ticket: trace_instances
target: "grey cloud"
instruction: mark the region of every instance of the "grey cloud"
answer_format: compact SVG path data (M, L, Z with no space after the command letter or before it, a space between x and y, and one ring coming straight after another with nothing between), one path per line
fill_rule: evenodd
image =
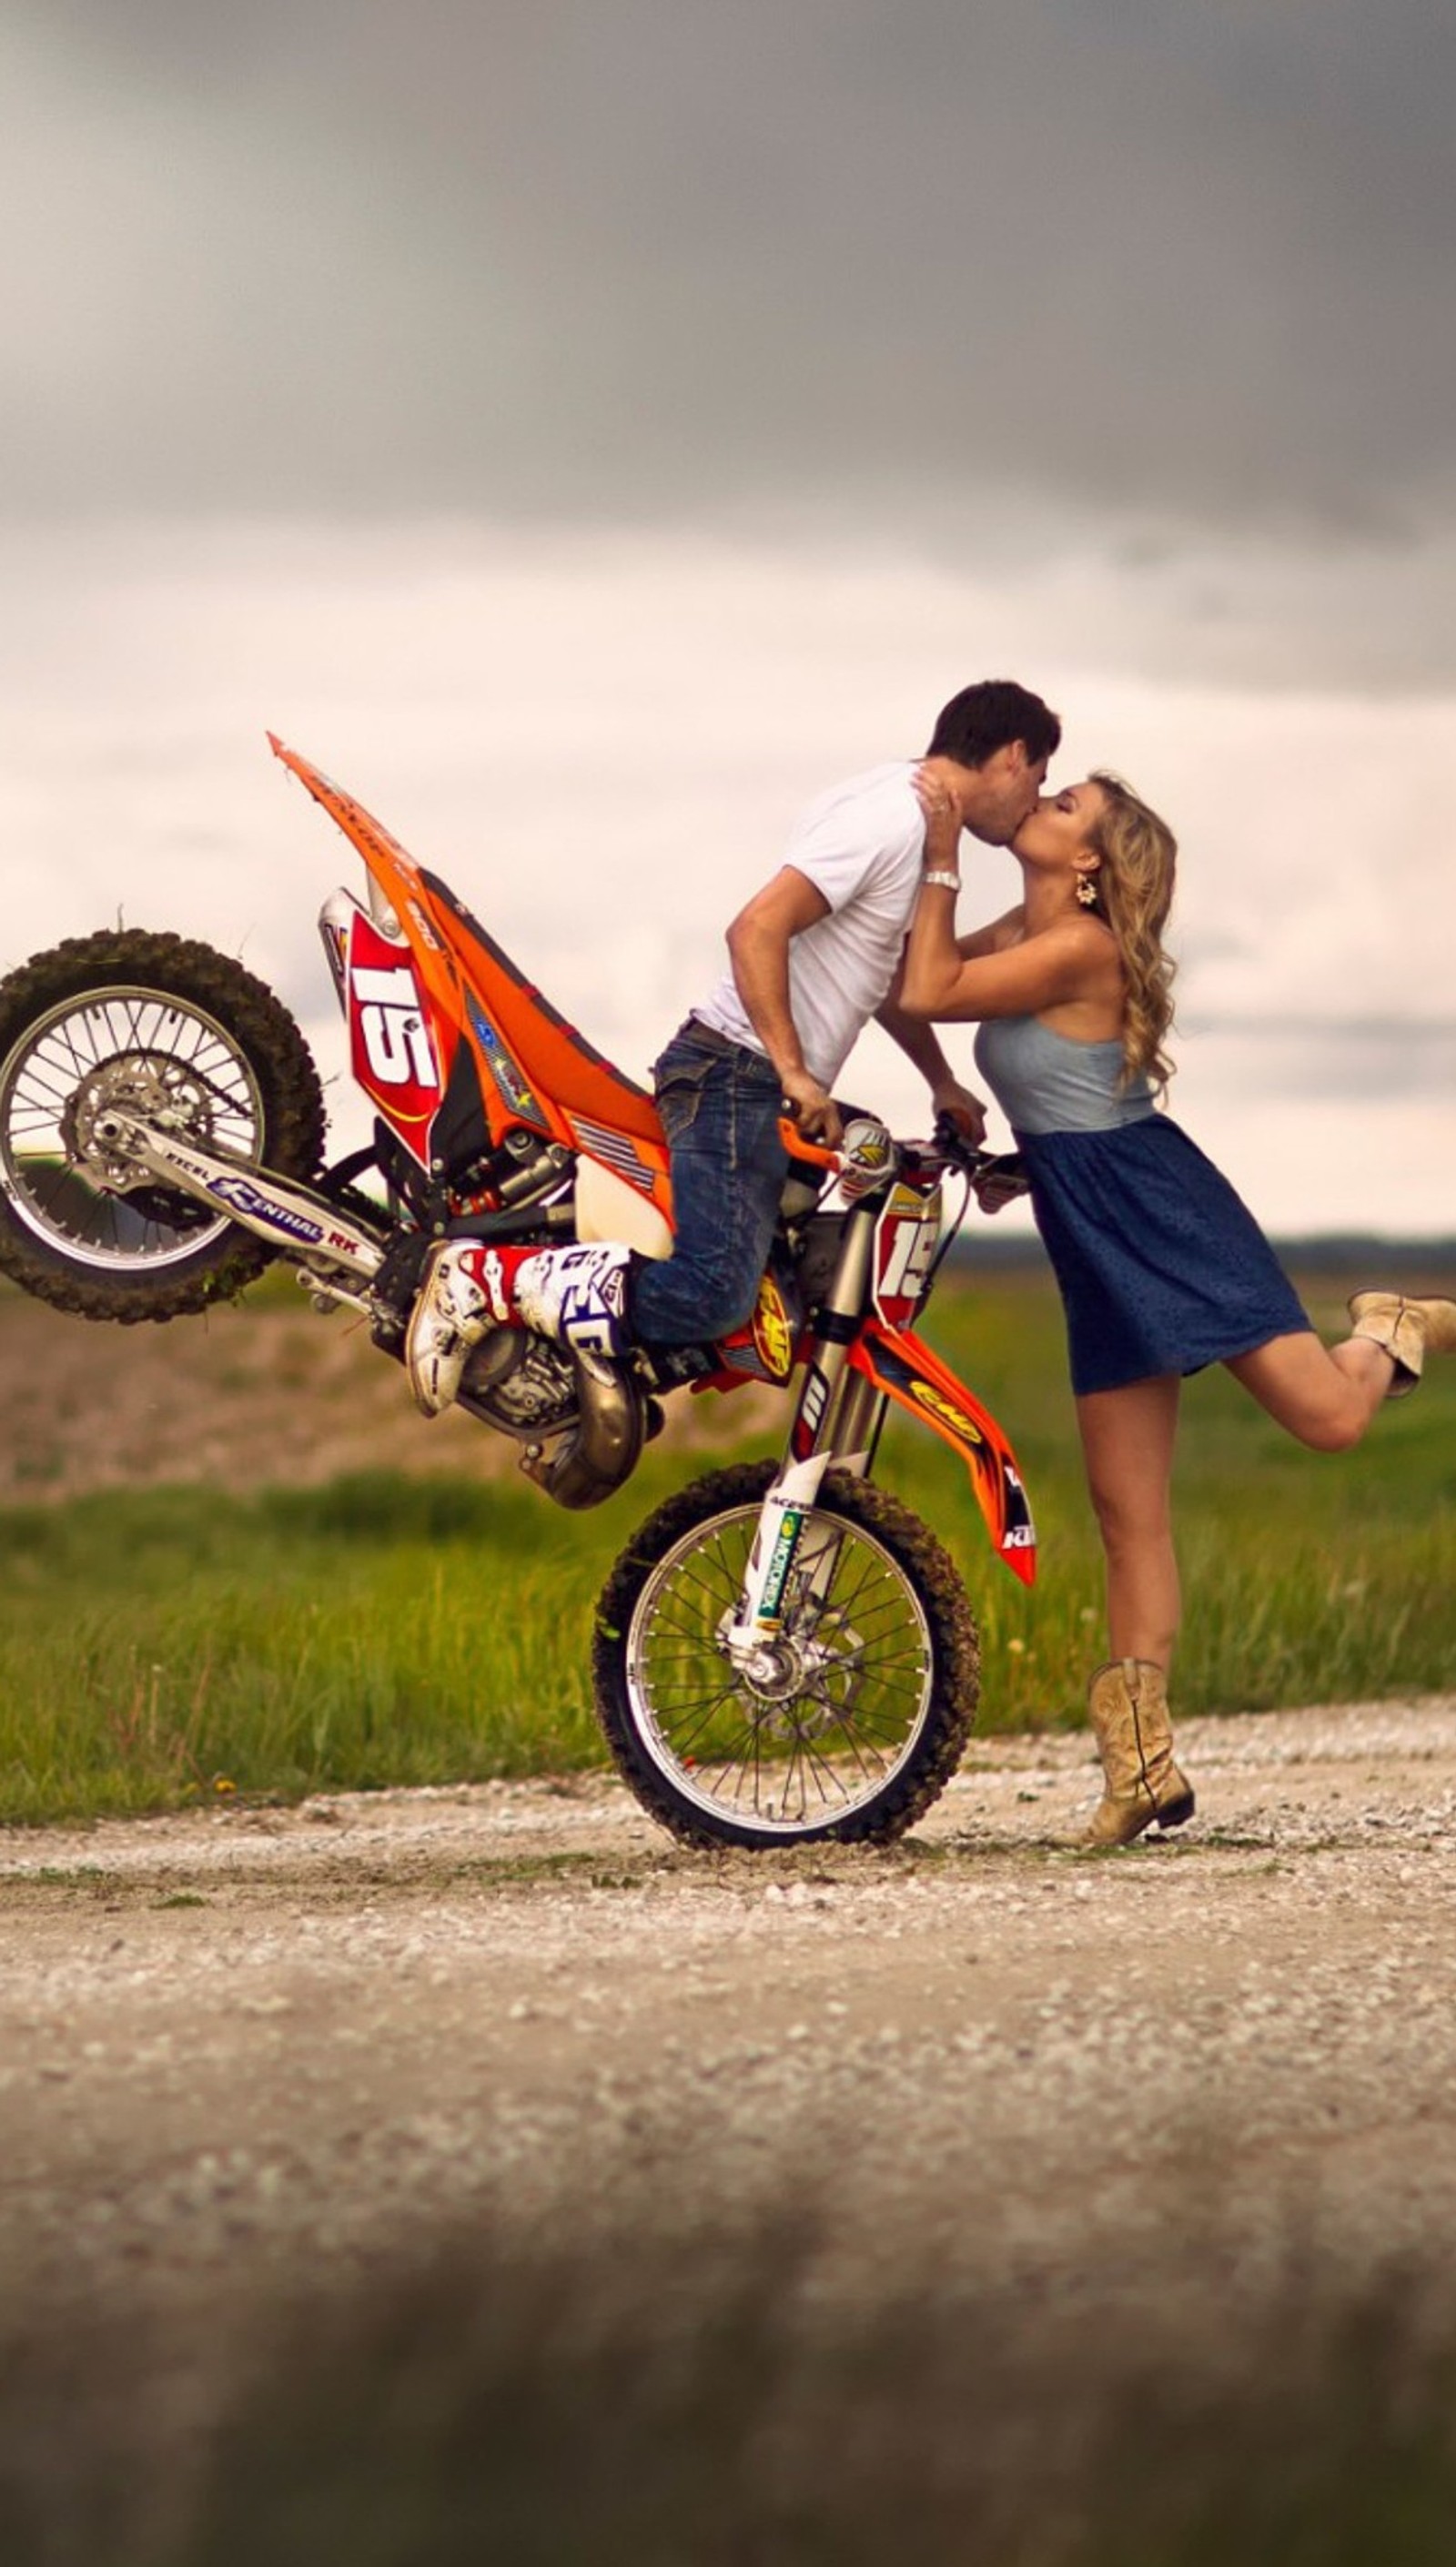
M10 504L578 510L598 515L851 506L866 520L1011 544L1062 510L1176 545L1188 529L1406 542L1456 510L1456 341L1448 311L1456 226L1456 20L1439 0L1200 0L1077 1L962 0L253 0L246 10L191 0L49 0L11 10L31 114L21 340L0 385Z
M1426 1099L1448 1100L1456 1088L1456 1018L1296 1017L1274 1022L1264 1017L1190 1010L1179 1017L1180 1035L1197 1041L1210 1059L1216 1058L1225 1084L1244 1093L1373 1102Z

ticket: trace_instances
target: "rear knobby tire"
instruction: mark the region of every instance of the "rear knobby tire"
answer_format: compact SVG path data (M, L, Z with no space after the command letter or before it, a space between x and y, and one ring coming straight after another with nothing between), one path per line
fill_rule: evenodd
M822 1712L804 1779L820 1789L812 1764L847 1775L851 1804L838 1811L721 1807L701 1759L674 1746L674 1723L704 1739L695 1684L732 1683L730 1668L712 1651L712 1629L777 1465L762 1461L710 1474L664 1504L638 1531L615 1566L598 1602L593 1652L596 1715L617 1769L644 1808L683 1842L696 1847L767 1847L821 1842L882 1843L900 1836L933 1804L958 1767L973 1725L979 1694L980 1651L977 1630L957 1569L943 1546L907 1508L883 1491L842 1471L826 1474L815 1510L863 1538L843 1549L869 1564L858 1586L825 1619L845 1642L841 1665L864 1664L866 1639L851 1619L869 1576L873 1598L863 1622L902 1610L925 1664L902 1738L890 1737L881 1781L852 1722L836 1733L831 1712ZM760 1767L757 1747L744 1751L743 1788L792 1798L793 1757L782 1752L800 1701L767 1707L777 1763ZM732 1724L746 1737L765 1708L739 1686L724 1710L709 1711L728 1743L712 1755L733 1756ZM705 1573L713 1580L712 1597L697 1604L698 1632L670 1616L686 1613L690 1624ZM665 1682L656 1688L651 1663L655 1638L664 1651ZM689 1688L680 1709L671 1703L673 1683Z
M194 1104L194 1138L285 1176L308 1180L323 1161L325 1115L317 1071L298 1025L272 993L239 963L201 944L158 932L117 931L69 941L33 959L0 984L0 1269L32 1293L69 1313L125 1323L164 1320L232 1296L270 1262L275 1252L236 1223L158 1185L131 1198L96 1187L72 1170L78 1124L108 1076L126 1076L131 1062L173 1072ZM46 1099L55 1098L55 1136L45 1130Z

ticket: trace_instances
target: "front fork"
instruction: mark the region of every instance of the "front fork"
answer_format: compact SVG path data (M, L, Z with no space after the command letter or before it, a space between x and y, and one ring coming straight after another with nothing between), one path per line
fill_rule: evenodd
M876 1226L876 1208L862 1207L851 1214L833 1284L820 1308L812 1346L782 1465L764 1498L733 1620L722 1632L722 1644L736 1672L746 1675L766 1674L775 1661L784 1621L784 1605L824 1474L832 1464L864 1477L870 1468L887 1401L868 1381L847 1371L848 1354L863 1313ZM839 1551L838 1538L821 1518L816 1542L797 1583L796 1601L827 1596Z

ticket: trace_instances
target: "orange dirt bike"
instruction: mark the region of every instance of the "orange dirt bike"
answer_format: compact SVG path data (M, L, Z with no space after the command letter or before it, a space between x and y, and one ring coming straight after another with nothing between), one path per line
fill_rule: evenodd
M300 1031L276 998L234 960L173 936L120 930L66 943L22 967L0 989L0 1267L34 1294L90 1318L160 1321L230 1295L274 1259L290 1261L317 1308L362 1311L380 1348L398 1357L431 1244L451 1234L516 1245L611 1239L660 1257L672 1246L669 1152L653 1101L560 1019L438 877L421 869L357 802L275 738L274 751L340 825L366 865L367 899L336 891L319 922L348 1029L352 1072L377 1114L370 1146L326 1167L321 1084ZM459 1404L521 1445L521 1468L560 1506L592 1507L629 1479L673 1389L731 1391L749 1380L799 1384L783 1459L709 1473L662 1506L630 1540L599 1600L593 1649L597 1712L617 1767L645 1807L689 1843L748 1845L889 1839L930 1806L961 1758L979 1692L978 1634L958 1571L934 1535L869 1477L889 1402L916 1416L964 1459L995 1553L1025 1583L1034 1575L1034 1533L1015 1455L995 1420L912 1329L981 1167L944 1127L934 1144L905 1144L862 1117L832 1153L794 1138L778 1236L750 1322L727 1341L606 1361L505 1323L471 1352ZM951 1175L961 1179L954 1219L943 1208Z

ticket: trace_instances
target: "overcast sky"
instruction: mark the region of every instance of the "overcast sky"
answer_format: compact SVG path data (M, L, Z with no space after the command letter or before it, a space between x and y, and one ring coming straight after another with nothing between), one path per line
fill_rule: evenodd
M725 897L775 863L796 804L837 771L918 744L936 702L971 677L1010 670L1054 696L1078 761L1112 761L1162 798L1183 840L1184 1045L1179 1104L1275 1225L1455 1228L1453 752L1456 730L1456 11L1433 0L7 0L0 38L2 270L0 280L1 706L7 960L116 911L254 943L304 1011L318 1007L310 911L337 868L258 750L267 721L364 791L485 911L499 899L521 958L638 1067L718 963ZM615 895L582 933L609 867Z

